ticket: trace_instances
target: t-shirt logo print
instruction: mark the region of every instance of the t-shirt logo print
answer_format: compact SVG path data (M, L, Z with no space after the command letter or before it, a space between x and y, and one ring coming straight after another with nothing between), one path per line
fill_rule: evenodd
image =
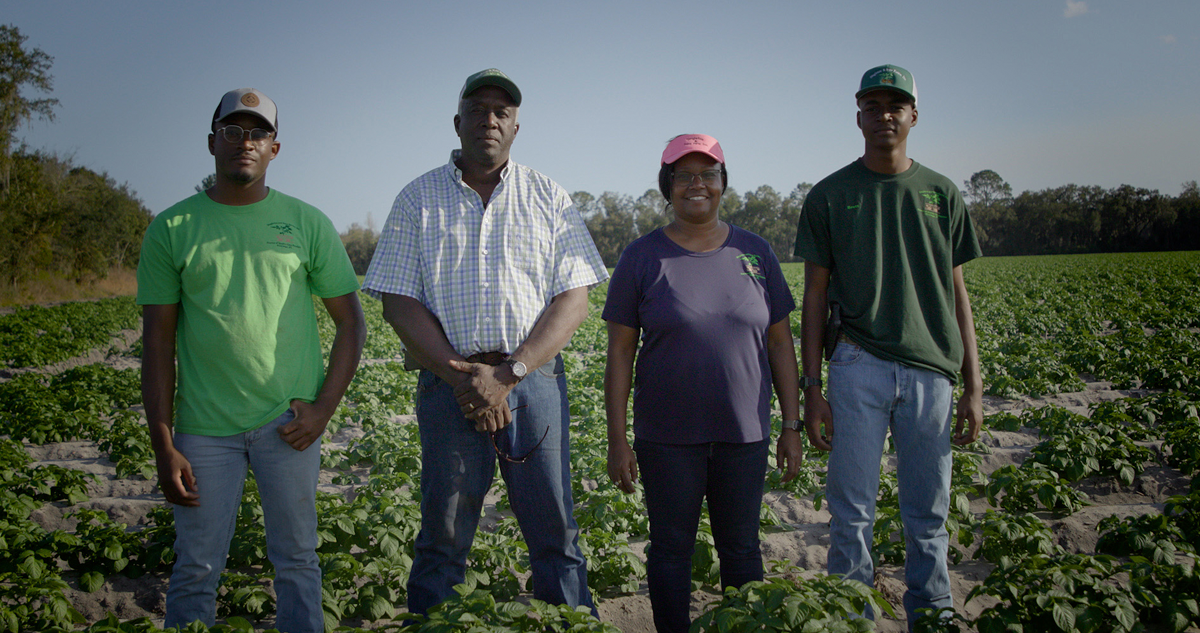
M296 227L290 224L282 222L276 222L267 225L278 232L273 243L278 246L294 248L299 247L294 243Z
M947 199L944 195L936 191L919 191L920 195L924 198L924 200L921 212L927 216L933 218L943 218L947 217L942 211L942 203Z
M761 280L766 278L761 273L760 256L749 254L744 254L737 257L742 263L744 271L742 274Z

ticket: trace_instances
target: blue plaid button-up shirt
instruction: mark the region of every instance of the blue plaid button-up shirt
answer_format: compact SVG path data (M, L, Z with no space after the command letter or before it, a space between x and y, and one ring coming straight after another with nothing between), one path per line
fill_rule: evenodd
M454 151L448 163L417 178L399 193L391 210L364 281L363 290L376 299L383 294L399 294L417 299L438 318L452 347L464 356L483 351L513 352L526 337L554 296L576 287L592 287L609 277L582 218L565 190L543 174L509 160L486 208L480 196L464 182L455 161L460 151Z

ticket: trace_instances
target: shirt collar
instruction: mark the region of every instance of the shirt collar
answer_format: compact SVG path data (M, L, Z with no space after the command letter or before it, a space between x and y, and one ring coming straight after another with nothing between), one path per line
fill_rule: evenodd
M461 148L457 148L452 150L450 154L449 165L453 170L458 180L462 182L462 171L456 163L461 158L462 152ZM500 177L502 182L506 181L514 166L514 162L510 158L502 169Z

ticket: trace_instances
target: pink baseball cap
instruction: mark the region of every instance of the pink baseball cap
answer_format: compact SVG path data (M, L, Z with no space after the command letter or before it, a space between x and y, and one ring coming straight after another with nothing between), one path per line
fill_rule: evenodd
M687 154L697 152L704 154L713 158L724 165L725 161L723 152L719 143L716 139L710 136L701 134L684 134L676 137L671 140L662 155L661 163L665 165L673 163Z

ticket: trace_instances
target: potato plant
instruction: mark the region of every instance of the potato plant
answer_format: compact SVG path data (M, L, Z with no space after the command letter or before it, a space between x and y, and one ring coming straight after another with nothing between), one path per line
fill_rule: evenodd
M776 568L776 572L783 571L784 575L748 583L742 587L726 589L721 600L713 603L692 625L691 632L716 631L732 633L777 632L857 632L874 630L874 622L857 617L870 607L875 613L894 613L887 601L875 590L855 581L849 581L833 576L821 576L811 579L800 578L793 570Z
M1000 602L974 619L925 620L925 630L1003 630L1126 630L1131 611L1138 621L1176 631L1200 624L1194 597L1199 594L1191 551L1200 545L1200 491L1170 499L1161 514L1103 523L1099 553L1065 554L1049 538L1043 511L1070 514L1086 502L1073 483L1088 477L1112 477L1128 487L1157 459L1190 477L1199 466L1200 340L1200 259L1194 253L982 260L966 266L988 394L1033 396L1082 389L1086 381L1106 380L1144 396L1093 405L1087 417L1054 406L989 416L985 425L996 430L1040 433L1042 446L1025 464L981 474L981 444L955 451L951 511L956 557L979 541L976 556L997 566L975 592ZM322 465L348 494L319 494L319 553L325 581L323 606L329 630L359 631L341 624L351 619L383 631L549 630L614 631L583 613L528 601L528 558L501 488L501 520L476 538L469 575L456 598L413 624L401 626L413 540L419 527L419 440L416 425L394 419L413 412L416 375L401 368L398 342L374 301L364 300L370 328L366 359L328 429L362 428L362 436L324 455ZM52 374L17 373L0 386L0 467L0 630L157 632L148 621L107 618L86 626L63 595L67 580L86 590L104 585L112 575L165 574L172 560L173 524L169 508L152 511L144 525L128 529L102 515L76 511L80 526L71 531L40 529L29 516L45 503L74 504L86 497L90 479L72 470L30 467L22 443L95 440L122 477L155 477L145 429L136 411L138 372L94 365ZM573 488L592 590L601 601L643 589L645 566L633 547L649 533L642 496L620 494L607 480L603 392L605 330L598 316L605 288L591 292L592 312L564 354L571 403ZM705 611L695 630L871 630L873 623L840 617L872 602L885 613L890 607L869 589L822 576L805 580L787 566L773 568L764 583L726 592ZM44 365L106 347L114 333L137 323L137 308L127 299L27 310L0 318L0 343L8 368ZM257 486L248 480L220 603L227 620L213 631L252 631L252 622L273 610ZM903 531L893 479L883 476L875 548L884 564L903 562ZM765 487L822 504L826 457L808 446L800 477L785 485L773 470ZM702 529L693 570L697 589L716 593L718 563L710 537ZM787 528L765 504L759 522L764 535ZM802 267L785 265L792 289L802 292ZM982 498L1004 510L972 514L970 501ZM320 309L322 334L331 339L332 325ZM792 314L792 332L799 333L799 312Z
M0 318L0 366L19 367L36 367L59 362L109 344L111 338L123 329L131 329L137 326L140 310L131 296L90 302L75 302L49 308L37 306L22 308Z

